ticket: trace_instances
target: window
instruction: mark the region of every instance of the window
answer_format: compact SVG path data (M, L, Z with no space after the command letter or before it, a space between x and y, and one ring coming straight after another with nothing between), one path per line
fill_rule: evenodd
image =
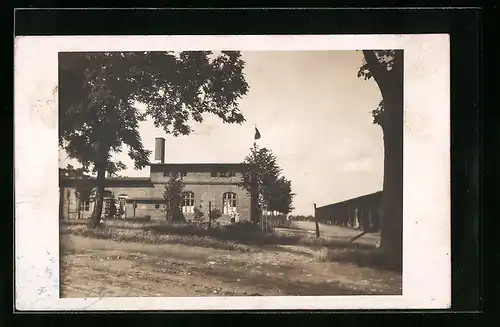
M164 178L165 177L175 177L179 175L185 176L184 173L179 174L179 172L173 171L167 172L169 171L163 173Z
M214 171L211 172L211 177L234 177L235 175L235 173L234 172L218 171L220 172Z
M236 210L236 194L232 192L227 192L223 194L223 213L225 214L229 214L234 211Z
M83 201L83 210L86 211L90 211L90 201L86 200L88 201Z
M184 171L180 172L176 171L171 171L173 172L166 172L165 171L164 176L175 177L179 177L177 176L184 177L187 175L187 172Z
M194 213L194 202L195 204L194 197L194 193L192 192L184 192L181 204L181 209L184 214Z
M160 205L159 204L155 204L155 209L159 209L160 207Z

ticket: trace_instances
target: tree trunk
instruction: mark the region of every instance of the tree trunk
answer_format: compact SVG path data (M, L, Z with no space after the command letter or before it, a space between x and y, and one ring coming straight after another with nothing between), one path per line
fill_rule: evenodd
M402 257L402 191L402 160L401 153L398 148L398 143L403 143L395 140L398 137L385 134L384 135L384 180L382 200L381 235L381 240L380 247L386 258L388 265L397 269L401 269Z
M93 213L89 222L89 227L93 228L99 226L101 218L103 207L103 199L105 186L106 164L104 164L98 168L98 172L96 180L96 196L94 209Z
M363 50L365 58L374 79L377 83L381 91L384 104L384 117L382 125L384 137L384 175L380 222L381 234L381 240L380 247L388 265L396 270L402 270L402 234L403 214L402 210L403 182L403 135L404 61L404 55L403 50L396 50L392 68L389 72L378 60L373 50Z
M384 94L384 105L389 119L387 124L383 127L384 137L384 181L382 199L381 240L380 248L385 255L387 263L390 267L398 270L402 270L402 235L403 213L403 91L401 86L401 90L396 88L389 94Z

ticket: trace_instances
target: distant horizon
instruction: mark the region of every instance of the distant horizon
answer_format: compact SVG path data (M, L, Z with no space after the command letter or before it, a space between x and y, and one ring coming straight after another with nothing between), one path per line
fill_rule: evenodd
M190 122L193 131L190 135L176 137L166 134L149 120L140 124L139 130L145 149L154 150L154 139L159 136L166 139L165 164L242 163L253 146L255 125L259 130L262 136L257 142L258 146L269 148L276 156L284 177L291 180L292 192L296 194L293 204L295 208L291 215L312 215L314 202L318 207L381 191L383 182L383 138L380 126L374 125L371 113L378 105L381 99L380 91L374 80L364 80L357 77L357 72L363 61L363 53L353 50L327 51L241 51L242 58L246 63L244 73L250 90L239 102L239 107L246 120L243 124L225 124L213 115L205 114L203 123ZM117 174L128 177L148 177L150 168L135 170L133 163L125 151L112 157L124 162L128 168ZM60 167L65 167L67 163L79 166L74 160L68 160L64 151L60 150ZM153 164L158 164L156 160L149 160Z

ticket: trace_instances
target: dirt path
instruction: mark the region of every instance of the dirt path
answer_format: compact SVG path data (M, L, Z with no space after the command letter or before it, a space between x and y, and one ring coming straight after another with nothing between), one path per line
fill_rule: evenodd
M320 262L313 258L313 250L300 246L284 246L264 251L246 252L218 250L213 249L180 245L153 245L134 243L120 243L108 240L102 240L64 234L61 239L61 297L189 296L238 296L259 295L263 296L296 295L383 294L401 294L401 277L395 273L331 262Z

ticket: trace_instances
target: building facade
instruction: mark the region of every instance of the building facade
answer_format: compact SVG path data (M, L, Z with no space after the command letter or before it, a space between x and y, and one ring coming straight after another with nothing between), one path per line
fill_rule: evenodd
M209 209L219 209L222 214L221 221L229 221L232 214L238 213L240 220L251 220L252 210L252 197L246 190L239 186L243 175L249 168L246 164L238 163L212 163L198 164L192 163L182 164L164 163L164 139L156 139L155 159L161 162L150 164L150 176L145 178L137 177L118 177L106 178L105 187L103 216L107 215L114 202L118 217L123 219L138 218L149 218L157 220L165 220L167 216L166 201L164 197L165 185L172 175L177 174L181 176L184 185L180 209L186 221L193 218L196 207L208 218ZM88 200L83 200L77 195L82 193L83 180L76 178L61 178L60 183L60 216L64 219L87 219L91 217L95 204L93 190ZM90 185L95 185L91 181Z
M150 178L121 177L107 178L105 182L104 207L103 214L107 212L114 201L118 206L118 216L124 219L129 218L137 218L166 219L166 209L164 195L166 183L172 174L181 174L184 187L182 195L181 210L186 219L193 219L194 212L196 207L208 217L209 207L220 210L222 214L221 220L229 220L230 215L237 212L242 220L250 220L251 212L251 195L238 185L247 166L243 164L151 164L150 169ZM66 219L88 219L92 214L95 203L93 193L88 200L80 201L78 195L78 186L81 180L73 178L61 179L61 216Z
M380 191L375 193L369 194L359 197L336 203L315 208L315 218L320 222L358 229L375 232L380 230L380 211L382 192Z

